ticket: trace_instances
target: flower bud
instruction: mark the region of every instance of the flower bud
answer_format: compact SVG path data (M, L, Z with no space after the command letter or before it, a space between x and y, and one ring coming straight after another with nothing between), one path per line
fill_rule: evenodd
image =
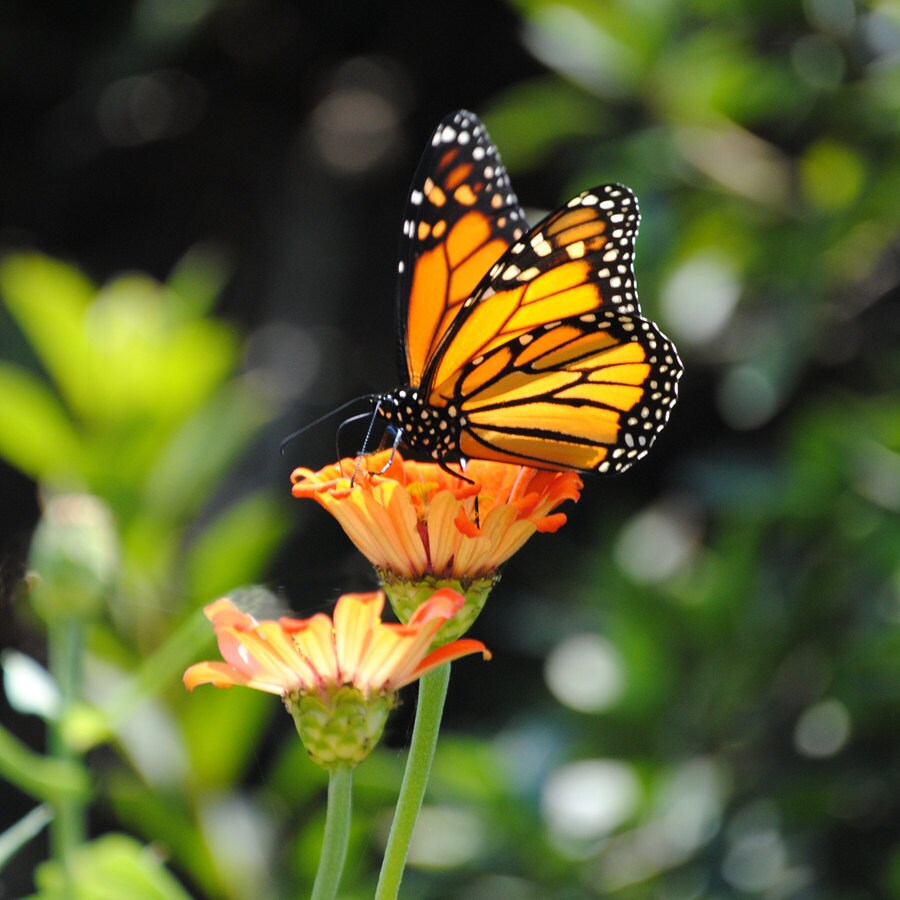
M38 575L32 594L32 602L39 615L46 621L60 617L89 619L97 616L118 572L118 542L110 511L100 499L86 494L66 494L49 499L34 534L29 557L29 566Z

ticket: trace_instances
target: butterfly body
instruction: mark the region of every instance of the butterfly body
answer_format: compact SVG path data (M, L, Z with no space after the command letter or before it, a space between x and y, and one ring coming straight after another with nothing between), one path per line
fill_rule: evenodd
M545 468L618 473L646 454L675 404L682 367L672 343L640 312L632 264L639 214L636 197L624 185L608 184L583 192L529 230L495 148L478 118L462 110L447 117L436 129L414 179L403 227L398 303L401 343L402 386L380 397L379 412L410 451L444 464L471 457Z
M461 430L467 423L455 404L450 403L446 406L432 406L424 400L415 389L401 387L380 397L379 414L394 428L402 432L406 446L418 453L438 462L458 462L460 458L460 440Z

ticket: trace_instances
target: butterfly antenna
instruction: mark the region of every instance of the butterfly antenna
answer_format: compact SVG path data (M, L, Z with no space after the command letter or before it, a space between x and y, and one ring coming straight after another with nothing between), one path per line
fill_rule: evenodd
M374 400L378 399L378 395L374 394L370 394L355 398L341 405L300 428L283 439L280 445L280 451L283 456L286 446L302 434L342 412L351 406L364 400Z
M369 412L364 412L345 419L340 423L337 429L335 439L335 449L337 458L342 459L343 455L341 449L341 435L345 427L356 421L370 417L373 413Z

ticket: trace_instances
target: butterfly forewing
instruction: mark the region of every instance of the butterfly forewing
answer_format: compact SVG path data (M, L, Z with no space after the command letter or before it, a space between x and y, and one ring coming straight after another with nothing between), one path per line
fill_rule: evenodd
M522 236L526 223L497 152L480 120L470 112L460 111L448 116L436 129L418 167L409 196L401 240L398 305L401 345L401 369L407 385L418 386L440 343L465 303L500 256Z
M547 217L505 253L486 275L472 297L465 301L426 373L423 386L431 402L439 404L448 393L447 384L462 367L495 348L548 323L605 308L613 308L627 314L639 310L632 266L634 242L639 222L638 204L630 189L614 184L583 192L564 207Z

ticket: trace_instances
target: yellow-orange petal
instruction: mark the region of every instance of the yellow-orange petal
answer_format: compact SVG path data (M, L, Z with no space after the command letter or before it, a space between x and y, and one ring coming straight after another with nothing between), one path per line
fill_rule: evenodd
M291 640L296 652L310 667L316 674L318 683L337 683L340 677L340 667L334 643L332 620L325 614L319 613L307 619L297 619L283 618L279 620L278 627Z
M381 615L385 600L384 593L376 592L344 595L337 602L334 613L334 634L337 653L341 669L341 676L344 681L351 680L359 668L360 662L369 649L374 631L381 622Z
M315 671L298 654L294 643L275 622L269 621L259 623L251 616L239 610L226 598L207 606L204 611L213 625L220 651L227 664L253 687L256 682L270 686L280 684L284 692L307 689L318 681Z

